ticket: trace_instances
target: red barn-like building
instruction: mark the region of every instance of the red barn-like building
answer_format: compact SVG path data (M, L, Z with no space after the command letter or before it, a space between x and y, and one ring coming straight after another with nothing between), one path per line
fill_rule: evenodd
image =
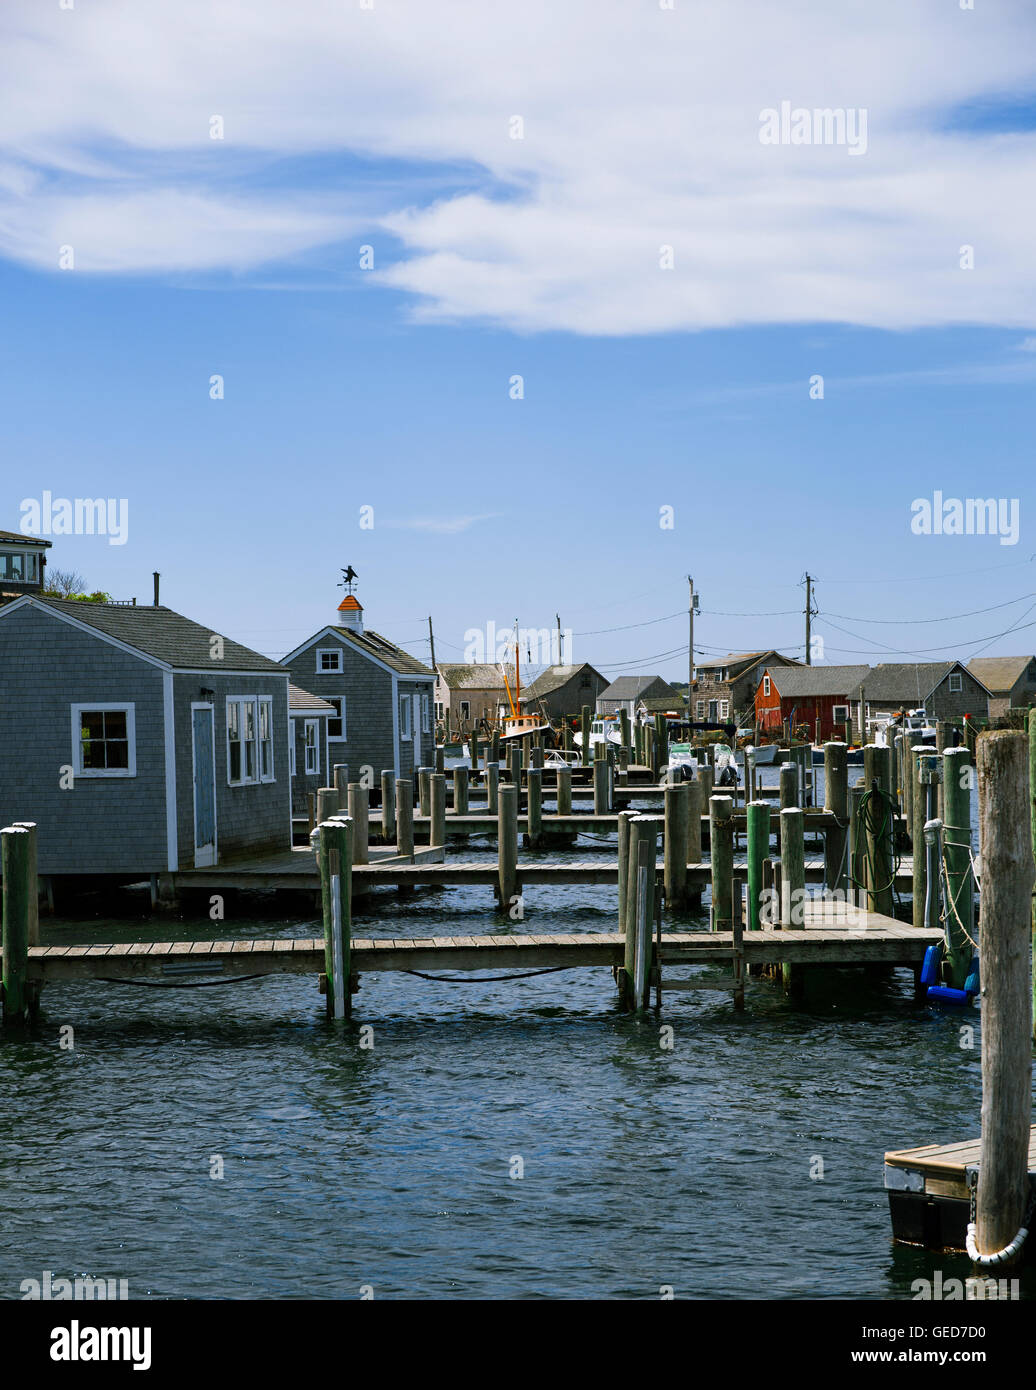
M755 700L755 718L761 733L779 734L787 722L793 728L804 724L811 740L850 739L849 714L849 692L865 680L871 668L867 665L768 667L757 685Z

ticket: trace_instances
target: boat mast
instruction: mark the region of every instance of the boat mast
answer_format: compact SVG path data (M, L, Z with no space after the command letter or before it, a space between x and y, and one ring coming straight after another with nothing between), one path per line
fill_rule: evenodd
M515 701L517 707L516 712L520 718L521 712L520 683L520 663L518 618L516 616L515 623L515 682L516 686Z

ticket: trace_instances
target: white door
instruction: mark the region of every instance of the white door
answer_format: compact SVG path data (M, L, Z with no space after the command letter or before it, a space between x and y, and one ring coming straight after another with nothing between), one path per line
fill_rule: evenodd
M192 708L192 723L194 798L194 867L214 866L217 862L217 845L214 739L214 711L211 705L194 704Z
M413 694L411 709L411 725L413 733L413 757L415 770L422 765L422 753L420 697Z

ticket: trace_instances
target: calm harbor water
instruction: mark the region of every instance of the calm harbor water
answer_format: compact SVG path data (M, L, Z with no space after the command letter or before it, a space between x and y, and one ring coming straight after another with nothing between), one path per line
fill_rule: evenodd
M127 1278L131 1298L358 1298L368 1285L376 1298L657 1298L665 1285L679 1298L910 1299L915 1278L966 1276L967 1259L893 1246L881 1172L884 1149L976 1135L981 1101L977 1010L938 1012L913 1003L910 972L828 972L804 1001L788 1001L767 981L750 981L743 1015L718 991L666 996L663 1019L619 1015L610 971L578 970L511 982L448 984L400 974L364 977L351 1025L327 1024L314 977L284 977L218 988L164 990L93 984L49 986L36 1032L0 1046L5 1234L0 1260L0 1297L17 1298L22 1279L53 1275ZM357 935L469 934L502 927L483 889L375 894L355 914ZM212 935L200 906L174 925L135 916L141 898L46 925L47 940L159 939ZM613 889L529 889L525 921L511 929L556 932L614 929ZM316 935L320 929L307 908L258 897L231 902L220 935ZM673 1050L660 1048L660 1021L674 1028ZM61 1049L59 1029L73 1026L75 1049ZM975 1047L962 1047L962 1024L976 1027ZM373 1024L373 1048L360 1047L362 1024Z

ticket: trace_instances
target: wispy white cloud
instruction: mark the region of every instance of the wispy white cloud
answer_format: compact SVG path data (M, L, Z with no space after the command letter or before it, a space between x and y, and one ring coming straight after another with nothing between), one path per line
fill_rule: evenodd
M484 514L447 517L423 517L419 518L380 520L378 524L390 528L420 531L438 534L456 534L467 530L478 523L497 518L501 513Z
M74 245L77 269L114 274L193 270L244 272L320 252L326 268L354 270L359 240L376 240L375 282L412 295L415 316L427 321L486 321L519 330L624 334L783 322L849 323L892 328L975 323L1031 328L1036 314L1029 231L1036 213L1036 134L961 129L950 112L1029 89L1036 78L1036 18L1022 5L966 11L938 0L884 0L847 8L818 0L729 0L717 7L630 5L623 0L523 0L520 13L479 0L394 0L368 10L327 0L180 0L176 6L127 6L120 0L94 0L69 11L20 1L0 12L0 254L55 270L60 245ZM797 106L868 110L868 152L851 158L844 146L762 146L759 113L786 100ZM960 268L962 246L974 247L974 270ZM223 119L223 140L210 140L212 116ZM662 247L672 247L672 269L661 269Z

